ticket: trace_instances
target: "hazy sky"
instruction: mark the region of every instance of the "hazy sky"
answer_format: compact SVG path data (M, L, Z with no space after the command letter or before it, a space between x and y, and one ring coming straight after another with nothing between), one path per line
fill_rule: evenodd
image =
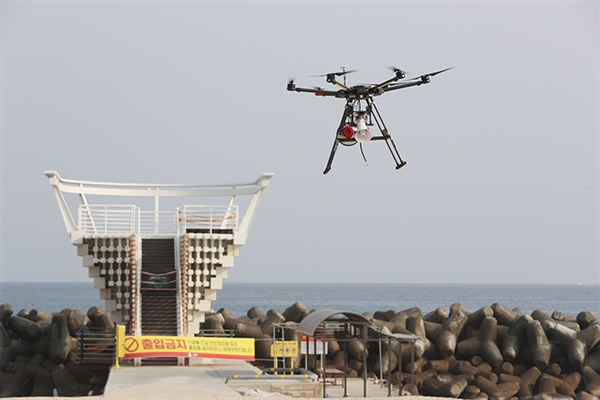
M2 222L0 281L86 281L87 273L69 240L44 170L57 170L64 178L121 182L224 183L255 180L262 172L274 172L248 240L229 275L229 281L512 283L599 283L599 1L575 2L402 2L147 2L1 1L1 136ZM299 86L327 86L325 80L307 76L339 70L341 64L360 71L348 76L348 83L373 83L392 77L388 66L398 66L414 76L453 66L453 70L432 78L431 84L388 93L375 100L407 166L397 172L383 142L368 143L364 150L370 165L364 163L357 147L339 148L331 173L322 175L344 106L343 100L285 91L288 78L295 77Z

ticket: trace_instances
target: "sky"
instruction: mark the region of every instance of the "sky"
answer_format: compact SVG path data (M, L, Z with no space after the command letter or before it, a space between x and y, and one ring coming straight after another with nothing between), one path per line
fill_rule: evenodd
M554 284L600 284L599 249L599 1L543 2L449 1L321 2L1 1L1 222L0 281L88 281L87 274L67 234L44 170L57 170L63 178L97 181L213 184L252 181L265 172L275 173L261 203L246 245L242 247L228 278L230 282L527 283ZM410 78L449 67L456 68L432 78L430 84L387 93L374 99L407 165L398 171L382 141L365 144L366 165L357 147L339 148L330 174L322 175L343 110L344 100L286 91L287 81L293 77L299 87L328 86L318 75L339 70L342 65L358 71L347 76L349 85L381 82L393 76L389 66L402 68Z

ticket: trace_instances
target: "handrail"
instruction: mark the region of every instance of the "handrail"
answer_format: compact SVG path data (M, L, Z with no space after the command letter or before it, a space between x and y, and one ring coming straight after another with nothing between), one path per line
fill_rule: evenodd
M181 227L182 232L195 229L207 229L211 231L215 229L225 229L236 230L238 227L238 222L239 206L235 205L227 206L184 206L183 209L178 211L177 220Z
M108 205L100 204L96 205L80 204L78 210L78 216L77 229L84 235L107 235L136 233L142 235L174 235L196 230L211 233L215 231L222 230L233 232L238 229L238 220L239 206L185 206L175 211L142 211L134 205Z
M80 204L78 210L78 226L79 230L88 234L104 234L127 233L136 232L137 212L136 207L132 205L90 205Z
M207 224L208 226L190 229L200 229L203 234L207 228L210 233L234 233L234 245L245 244L264 191L274 173L264 173L254 181L229 184L169 184L101 182L87 181L61 178L57 171L44 171L54 191L67 232L72 244L81 244L86 235L105 234L114 234L109 227L108 218L106 227L96 226L98 220L90 215L91 206L87 196L100 196L138 198L154 197L154 225L147 223L144 214L140 215L138 207L131 224L136 226L129 233L142 233L146 235L171 235L185 233L187 228L181 224L176 215L171 219L171 213L165 220L160 210L160 198L165 197L231 197L222 215L211 215L208 220L203 217L195 221L190 219L191 224ZM79 226L75 221L74 216L65 198L65 193L78 195L82 208L78 215L80 222ZM238 196L251 196L250 202L243 213L238 218L239 210L234 202ZM81 221L87 221L86 226L81 230ZM116 233L121 234L124 228L120 227ZM148 231L146 226L150 226L152 230ZM144 220L140 225L140 218ZM218 232L223 229L227 232Z

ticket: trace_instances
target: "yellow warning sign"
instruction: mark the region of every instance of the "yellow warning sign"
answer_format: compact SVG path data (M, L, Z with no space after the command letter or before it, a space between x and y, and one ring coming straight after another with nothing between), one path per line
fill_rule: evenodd
M150 336L125 336L118 335L117 346L117 354L123 358L168 357L209 358L220 358L231 359L254 360L254 339L248 338L228 338L194 337Z
M294 341L275 341L271 346L271 357L298 357L298 342Z

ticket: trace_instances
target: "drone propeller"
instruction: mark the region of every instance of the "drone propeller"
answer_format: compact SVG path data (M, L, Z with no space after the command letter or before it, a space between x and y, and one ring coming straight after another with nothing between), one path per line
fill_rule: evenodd
M400 79L403 79L406 75L407 71L405 71L393 66L387 67L395 73L395 74L400 76Z
M434 76L436 75L452 69L455 67L450 67L442 70L427 74L426 75L430 76Z
M312 75L309 77L326 77L330 75L341 76L351 73L357 72L357 70L347 70L349 71L344 71L328 73L326 74L316 75Z

